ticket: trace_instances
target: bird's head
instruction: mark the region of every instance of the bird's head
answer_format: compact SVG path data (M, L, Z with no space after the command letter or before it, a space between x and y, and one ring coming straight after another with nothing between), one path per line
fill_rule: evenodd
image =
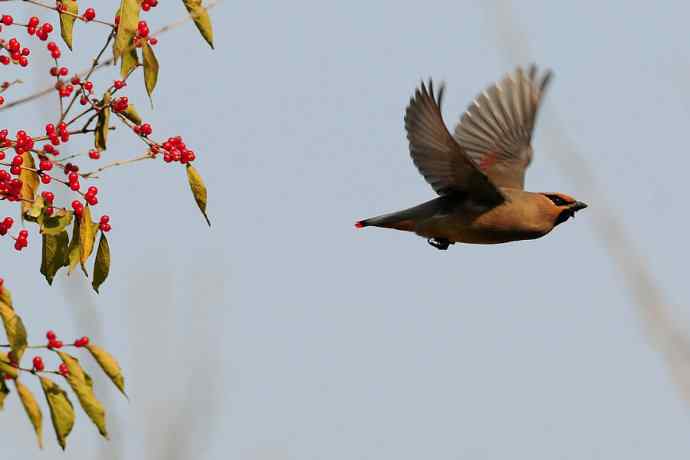
M553 216L554 222L554 227L566 221L570 218L574 216L576 212L587 207L586 203L578 201L568 195L561 193L542 193L548 200L544 202L547 207L549 215Z

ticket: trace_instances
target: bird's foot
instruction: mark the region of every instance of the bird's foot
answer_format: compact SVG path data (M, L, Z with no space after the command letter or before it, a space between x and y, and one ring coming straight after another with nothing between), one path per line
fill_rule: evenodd
M453 244L448 239L442 238L430 238L427 240L429 244L436 248L440 250L447 250L450 245Z

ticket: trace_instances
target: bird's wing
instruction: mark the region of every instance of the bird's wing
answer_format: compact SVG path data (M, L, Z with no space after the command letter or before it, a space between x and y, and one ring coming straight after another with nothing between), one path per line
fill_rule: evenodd
M452 137L443 121L440 107L444 90L442 84L437 96L434 95L433 84L430 79L428 89L423 82L406 109L405 124L412 160L426 180L439 195L458 193L466 194L475 201L491 205L501 204L505 199L501 192L475 164Z
M454 138L481 170L499 187L524 188L525 171L531 162L532 154L531 140L537 114L543 96L552 76L549 70L540 76L535 66L531 65L526 72L519 68L477 96L462 117L454 132Z

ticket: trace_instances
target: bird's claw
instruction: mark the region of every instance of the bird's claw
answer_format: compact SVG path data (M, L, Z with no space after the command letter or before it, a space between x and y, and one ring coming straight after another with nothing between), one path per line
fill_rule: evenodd
M435 238L430 238L427 240L429 244L436 248L440 250L447 250L450 245L453 244L447 239L443 238L439 239Z

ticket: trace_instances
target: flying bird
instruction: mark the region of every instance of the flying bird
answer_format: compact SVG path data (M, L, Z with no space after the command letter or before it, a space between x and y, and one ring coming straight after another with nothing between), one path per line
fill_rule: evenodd
M355 222L357 228L373 226L412 232L427 239L432 246L445 251L453 243L494 244L542 237L588 205L562 193L539 193L524 191L524 177L533 155L531 140L537 113L553 73L547 71L541 74L533 64L525 71L519 68L478 95L465 112L451 135L442 118L441 105L445 87L442 83L436 94L431 79L427 86L422 82L411 99L404 118L411 156L415 166L440 197L410 208Z

